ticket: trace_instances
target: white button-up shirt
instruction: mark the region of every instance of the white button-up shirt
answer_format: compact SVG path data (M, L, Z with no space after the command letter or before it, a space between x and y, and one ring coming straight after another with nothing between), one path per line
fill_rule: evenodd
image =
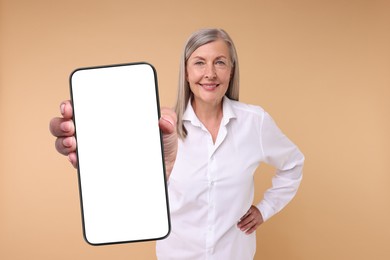
M265 221L283 208L295 195L301 180L304 157L297 147L281 132L272 119L262 108L230 100L224 96L223 103L223 116L216 140L213 144L212 136L196 116L190 102L183 116L183 121L188 133L187 137L179 142L177 158L169 180L168 189L171 219L171 234L165 239L157 242L156 256L161 260L169 259L188 260L193 259L242 260L253 259L256 248L256 241L255 232L248 235L238 229L237 224L239 220L248 210L253 203L254 193L254 187L253 174L260 163L264 162L274 166L277 170L270 189L265 192L263 200L257 205Z

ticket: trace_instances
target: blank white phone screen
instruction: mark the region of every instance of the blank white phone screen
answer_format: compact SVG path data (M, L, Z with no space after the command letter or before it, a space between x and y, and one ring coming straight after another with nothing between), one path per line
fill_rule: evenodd
M158 125L159 115L160 117L156 74L155 69L148 63L133 63L131 64L113 65L102 67L83 68L74 71L70 78L71 93L76 131L79 181L84 237L89 244L96 245L153 240L165 238L170 232L169 210L163 157L162 140Z

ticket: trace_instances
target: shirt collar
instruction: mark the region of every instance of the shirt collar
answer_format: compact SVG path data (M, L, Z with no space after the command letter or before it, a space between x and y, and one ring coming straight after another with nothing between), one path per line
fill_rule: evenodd
M200 121L197 117L194 111L191 103L192 99L192 97L191 97L188 102L184 113L183 116L183 121L190 121L193 125L201 127L201 123Z
M223 125L227 125L231 118L236 118L236 114L234 112L232 102L234 102L227 97L225 96L224 95L222 103L223 109L223 116L222 121ZM190 121L193 125L201 127L200 126L202 125L200 121L196 115L193 109L191 102L191 97L187 105L186 109L183 115L183 121Z

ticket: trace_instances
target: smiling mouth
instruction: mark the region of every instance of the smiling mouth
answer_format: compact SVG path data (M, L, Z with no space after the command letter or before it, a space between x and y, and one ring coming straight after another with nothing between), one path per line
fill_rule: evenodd
M203 88L207 90L213 90L219 86L219 84L200 84L199 82L199 85Z

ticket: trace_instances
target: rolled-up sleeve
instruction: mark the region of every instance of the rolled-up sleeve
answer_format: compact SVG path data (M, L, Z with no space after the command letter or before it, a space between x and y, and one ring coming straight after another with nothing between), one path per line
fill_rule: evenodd
M297 146L292 142L282 132L275 123L269 114L265 113L260 126L260 144L263 154L264 162L276 168L276 173L272 180L272 187L266 191L262 200L257 206L259 209L265 221L277 213L289 203L295 195L302 180L302 173L304 161L304 156Z

